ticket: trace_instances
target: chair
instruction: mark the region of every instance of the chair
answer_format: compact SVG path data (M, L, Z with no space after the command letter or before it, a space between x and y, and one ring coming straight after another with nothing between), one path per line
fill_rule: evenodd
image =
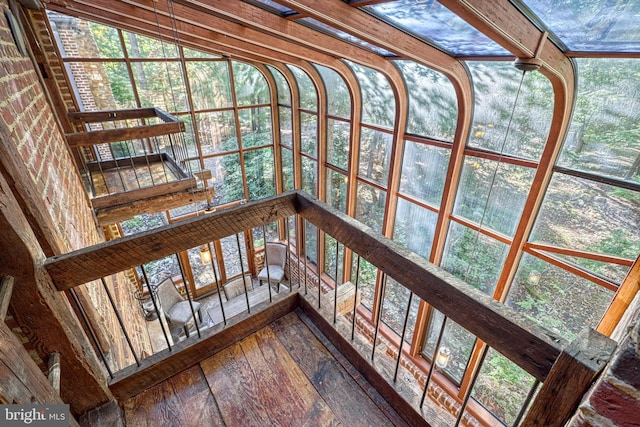
M227 301L229 301L233 298L243 294L247 291L253 290L253 285L251 275L246 274L238 278L232 280L223 285L223 290Z
M190 306L190 302L182 297L175 286L173 280L169 277L159 284L156 292L166 318L169 323L182 326L187 337L189 337L189 329L187 325L190 320L193 319L193 311L198 313L198 317L202 323L202 317L200 309L200 303L192 300L193 310Z
M281 243L267 243L266 246L265 253L264 268L258 273L258 279L261 286L263 281L267 281L270 284L276 284L277 288L276 290L279 291L279 283L283 280L285 273L286 256L287 246Z

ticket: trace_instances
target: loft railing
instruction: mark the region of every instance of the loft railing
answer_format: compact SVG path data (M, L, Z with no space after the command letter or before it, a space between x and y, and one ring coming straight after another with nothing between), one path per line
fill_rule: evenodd
M57 288L62 291L213 241L277 221L292 218L300 223L309 222L369 263L410 291L412 296L418 297L473 334L489 348L494 349L522 368L542 384L521 424L528 426L564 425L591 383L610 358L614 342L592 330L569 343L507 307L388 239L373 233L368 227L301 192L295 191L210 214L48 259L45 266ZM246 324L226 321L218 327L200 330L184 341L167 350L143 360L114 374L111 386L115 396L122 398L132 395L136 387L147 387L167 378L189 363L195 363L219 347L253 331L261 321L268 322L296 306L301 306L318 326L367 378L373 378L383 397L402 408L411 409L411 405L399 400L393 388L397 376L387 378L388 386L379 381L379 374L351 344L358 309L358 285L356 280L351 309L351 332L342 335L335 327L340 296L338 286L325 292L318 276L315 283L308 283L307 258L296 250L288 252L295 258L289 260L289 273L296 270L298 279L296 291L269 297L274 301L275 311L268 315L258 309L252 314L259 319ZM461 423L477 375L476 371L458 409L456 425ZM420 408L434 371L433 363L428 371ZM312 308L322 306L324 300L325 311L329 306L329 316ZM379 315L375 322L374 344L380 328ZM424 422L414 406L415 421ZM318 296L306 303L303 294ZM182 357L182 363L171 362L172 357ZM396 374L402 352L398 351ZM216 342L206 340L215 334ZM298 241L296 248L303 247Z
M188 161L188 153L184 136L185 125L175 117L157 108L141 108L139 109L69 113L69 119L81 131L65 135L68 143L73 150L93 206L96 211L127 204L140 200L197 188L197 184Z

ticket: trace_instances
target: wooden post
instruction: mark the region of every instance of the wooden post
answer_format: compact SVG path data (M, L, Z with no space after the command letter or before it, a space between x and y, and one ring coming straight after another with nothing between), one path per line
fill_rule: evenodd
M0 282L0 321L4 321L8 308L11 297L12 292L14 283L14 278L10 276L7 276L2 278Z
M530 409L522 425L524 427L545 426L543 427L564 426L576 410L582 398L609 360L616 346L614 341L593 330L589 329L581 334L564 349L558 357Z

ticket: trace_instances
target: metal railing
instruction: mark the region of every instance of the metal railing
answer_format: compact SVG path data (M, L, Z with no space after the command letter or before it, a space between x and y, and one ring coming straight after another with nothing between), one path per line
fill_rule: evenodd
M414 297L425 301L444 315L433 355L438 354L446 324L451 321L463 327L484 344L478 362L479 367L490 348L496 350L535 378L536 384L526 401L533 400L527 413L522 411L517 420L522 425L559 425L568 419L591 382L606 363L613 349L612 341L592 331L570 343L550 332L396 243L371 231L368 227L301 192L294 191L159 228L151 231L111 241L104 244L48 259L45 266L58 290L66 290L96 279L104 281L104 277L232 235L278 221L294 221L303 229L306 221L336 241L335 279L338 284L338 254L340 245L357 256L355 282L347 298L339 298L340 286L322 283L320 271L309 265L307 256L301 250L305 244L297 239L294 251L287 235L288 253L289 291L312 297L303 307L317 306L311 317L320 324L319 328L352 358L361 358L355 365L361 367L365 376L375 378L376 345L381 338L381 318L386 280L390 277L410 292L395 359L387 382L390 387L375 381L384 397L393 398L393 385L397 380L410 310ZM361 258L375 266L383 276L381 296L374 307L373 335L370 355L364 356L352 350L362 307L359 303L359 268ZM471 394L480 369L476 369L471 376L469 385L459 400L455 424L459 425L470 408ZM424 404L429 385L434 380L437 360L425 372L426 380L417 404L412 408L419 414ZM153 366L142 361L128 338L129 346L138 366L128 370L126 376L143 370L152 371ZM215 277L223 323L217 330L229 327L221 295L221 285ZM207 330L203 333L196 321L197 334L186 341L211 337ZM347 310L339 310L339 303L353 297L352 307ZM351 323L341 333L336 325L346 319ZM192 296L186 293L194 318L196 314ZM153 302L162 329L162 312ZM251 310L247 290L245 286L247 312ZM127 337L126 325L121 321L120 326ZM169 352L173 351L163 328ZM119 313L115 303L111 297L114 312ZM245 264L239 249L240 265ZM371 368L363 367L366 358Z
M69 113L69 119L81 131L65 135L68 143L74 150L88 193L93 200L94 208L98 209L125 202L129 199L109 197L121 193L134 193L142 189L166 187L163 191L174 191L195 188L196 183L192 175L184 133L185 127L177 118L157 108L141 108L139 109ZM158 195L159 191L151 192L147 191L143 194ZM141 194L134 194L129 198L134 200Z

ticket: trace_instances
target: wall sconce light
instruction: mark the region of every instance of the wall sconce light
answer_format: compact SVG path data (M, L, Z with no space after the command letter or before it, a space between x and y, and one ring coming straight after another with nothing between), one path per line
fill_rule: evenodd
M203 264L203 265L207 265L211 263L212 257L208 244L206 244L201 246L200 251L200 258Z
M443 369L447 366L449 361L450 355L450 350L446 347L441 347L438 352L435 363L438 368Z
M529 275L528 278L528 282L529 284L534 286L537 285L540 280L541 276L541 273L535 270L532 270Z

